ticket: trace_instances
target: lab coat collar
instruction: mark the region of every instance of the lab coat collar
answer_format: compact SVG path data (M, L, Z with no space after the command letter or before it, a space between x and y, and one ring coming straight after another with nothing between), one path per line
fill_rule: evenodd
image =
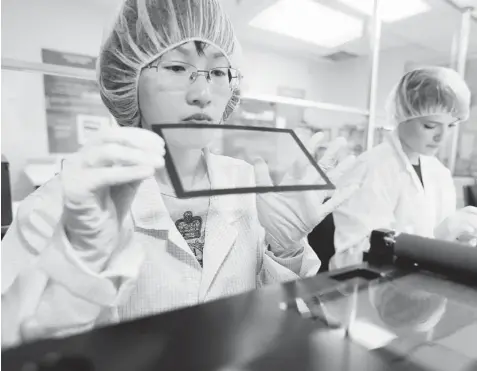
M424 192L424 188L409 159L405 153L398 135L397 130L394 130L389 137L389 141L392 147L395 151L401 164L406 170L410 175L415 186L420 192ZM426 183L425 178L425 172L426 166L422 164L426 161L423 156L418 156L421 164L421 171L425 183Z
M188 254L195 258L187 243L175 226L167 210L161 195L160 188L154 176L144 180L139 186L135 197L131 206L131 210L136 230L149 234L156 235L168 240Z
M233 195L215 196L210 198L210 205L206 225L206 239L204 251L204 264L199 295L200 301L205 298L219 270L234 244L238 233L234 222L242 216L244 211L240 204L240 197ZM136 228L163 232L167 239L180 249L193 256L192 252L187 243L175 226L163 202L159 186L155 178L151 177L143 181L139 187L132 205L131 210ZM204 153L207 165L209 178L213 189L224 188L234 188L239 181L237 167L231 165L231 161L222 156L213 155L206 149Z
M240 204L240 197L233 195L228 195L224 196L213 196L210 200L210 207L206 230L206 245L204 249L204 263L202 279L199 291L199 301L204 300L219 270L233 246L238 234L236 227L233 223L243 215L243 210ZM211 184L213 189L227 188L234 188L239 183L237 167L231 165L230 161L225 157L214 155L207 150L204 152Z
M406 154L404 152L402 148L401 142L396 131L391 134L389 139L393 148L398 156L399 161L409 174L419 197L415 197L413 206L420 210L426 210L426 218L420 217L414 220L415 226L419 225L418 230L425 231L425 236L432 236L436 219L436 200L438 196L436 194L439 180L434 173L435 166L434 163L436 159L429 156L420 155L421 170L424 186L421 182Z

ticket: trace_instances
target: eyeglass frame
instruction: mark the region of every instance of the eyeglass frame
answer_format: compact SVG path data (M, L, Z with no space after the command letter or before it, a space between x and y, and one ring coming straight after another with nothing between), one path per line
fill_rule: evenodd
M161 63L177 63L187 65L196 69L194 78L194 71L189 77L190 84L194 83L200 75L204 75L204 76L209 84L211 81L210 75L213 70L222 69L226 69L236 71L236 76L230 76L231 79L229 83L229 87L232 91L237 89L243 76L240 71L240 70L229 66L225 67L215 67L207 70L203 70L199 69L195 66L189 63L181 61L172 61L156 60L145 66L144 69L156 69L156 73L158 70L158 68ZM236 86L232 86L232 79L237 79L238 81Z

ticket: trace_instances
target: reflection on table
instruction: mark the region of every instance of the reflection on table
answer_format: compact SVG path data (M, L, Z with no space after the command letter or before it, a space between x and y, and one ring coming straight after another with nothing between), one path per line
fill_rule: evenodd
M274 285L242 295L97 330L62 340L46 340L7 351L2 354L4 369L19 370L26 364L38 364L52 362L83 362L83 370L334 370L474 370L477 366L477 288L452 282L425 272L409 272L390 267L377 268L364 265L281 285Z

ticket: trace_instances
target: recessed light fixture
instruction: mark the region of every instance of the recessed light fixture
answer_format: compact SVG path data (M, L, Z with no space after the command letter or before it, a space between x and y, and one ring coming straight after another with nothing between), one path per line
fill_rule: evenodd
M380 0L380 11L381 19L385 22L394 22L408 18L409 18L418 14L424 13L430 10L430 6L423 0ZM339 1L356 10L367 15L373 15L374 0L339 0Z
M363 35L364 29L364 21L311 0L280 0L275 3L258 14L250 23L251 26L264 30L280 34L307 42L312 43L325 48L333 48L355 39L359 38Z

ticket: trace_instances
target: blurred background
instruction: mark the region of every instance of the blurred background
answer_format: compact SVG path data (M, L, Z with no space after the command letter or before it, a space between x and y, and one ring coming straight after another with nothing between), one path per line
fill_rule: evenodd
M381 142L388 129L384 112L385 100L392 87L405 72L419 65L440 65L454 68L464 75L473 92L472 113L469 120L463 124L438 156L453 172L459 193L459 206L466 202L461 188L477 181L477 0L222 0L231 15L243 47L243 66L242 104L230 120L231 124L292 128L303 141L320 130L330 139L343 136L349 140L349 151L358 154ZM2 96L1 137L2 165L8 166L12 200L17 203L56 173L64 156L75 151L101 128L112 124L112 118L102 104L95 82L94 66L101 42L104 28L120 4L121 0L2 0Z

